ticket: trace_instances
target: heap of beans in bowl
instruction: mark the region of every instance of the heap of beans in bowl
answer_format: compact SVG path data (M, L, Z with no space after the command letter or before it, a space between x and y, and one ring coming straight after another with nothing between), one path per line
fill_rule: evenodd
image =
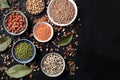
M9 14L5 21L6 27L8 31L13 33L16 34L21 32L27 27L26 24L25 17L24 19L23 15L19 14L21 13L14 12L10 14Z
M45 4L44 0L27 0L26 3L26 8L28 12L34 15L41 13L44 9L45 8Z

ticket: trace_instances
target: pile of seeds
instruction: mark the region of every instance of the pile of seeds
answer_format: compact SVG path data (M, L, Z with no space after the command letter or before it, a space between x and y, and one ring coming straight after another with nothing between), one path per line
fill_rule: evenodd
M51 36L51 32L52 34L51 28L46 24L39 24L35 29L35 35L38 39L43 41L48 40Z
M56 42L57 44L58 39L62 37L60 36L66 36L66 35L69 31L70 33L72 29L75 29L75 31L81 26L81 23L79 22L79 25L75 25L73 24L69 26L65 27L61 27L61 26L59 27L52 24L56 33L56 37L57 36L55 40L50 43L44 44L38 42L33 38L33 34L31 33L28 35L30 36L27 36L29 32L26 32L24 36L25 37L21 36L16 37L18 36L15 37L17 38L13 38L14 42L13 40L13 44L16 40L17 39L23 38L26 37L32 40L32 41L35 45L38 50L44 53L44 52L48 53L49 52L54 52L52 51L56 52L57 50L57 52L61 51L65 53L64 57L65 56L67 57L63 59L67 59L66 62L67 62L66 65L67 63L66 68L68 65L68 70L70 73L73 72L75 73L74 68L74 66L72 61L73 61L75 60L73 59L71 62L69 59L73 58L73 56L66 55L66 54L70 54L71 55L71 50L72 52L77 49L78 42L77 45L74 43L78 41L79 37L77 37L77 34L78 32L74 34L73 41L71 42L72 46L70 51L70 49L66 49L69 45L64 47L60 47L55 44ZM16 64L16 60L15 62L11 54L8 54L9 53L11 52L9 52L11 49L11 47L8 48L10 48L7 52L7 53L3 53L2 51L0 62L1 60L0 71L0 80L9 80L13 80L13 78L11 79L11 77L7 76L5 72L3 72L7 70L7 68L8 68L12 65ZM0 12L3 12L0 14L2 14L0 18L1 18L0 23L0 37L2 36L6 36L6 34L2 32L4 32L4 29L2 25L1 26L2 20L2 19L4 15L3 13L8 13L10 11L18 9L16 10L22 10L23 13L26 13L26 10L24 10L23 5L25 4L20 2L24 1L26 0L17 0L17 3L16 0L14 0L13 1L12 3L11 0L8 2L10 2L11 8ZM31 63L25 64L25 65L29 66L34 69L32 74L29 75L29 78L27 76L27 79L32 78L33 79L37 78L39 76L35 74L37 73L38 75L40 72L39 63L36 63L39 61L34 60L36 61L29 62ZM30 17L33 21L34 19L34 23L41 22L50 22L50 21L47 16L37 17L37 19L34 18L33 15L29 15L29 19ZM9 55L9 60L5 57L3 56L2 58L2 54L5 54L3 55L7 54L7 55L5 56ZM47 5L50 1L51 0L47 0L46 4L47 2ZM32 29L30 28L29 27L30 31L31 32L32 32ZM1 71L1 67L2 69L4 71ZM80 19L80 18L77 20L80 21ZM22 80L23 80L23 78L19 79ZM14 1L16 2L14 3L13 3ZM74 63L75 65L76 63L76 62ZM78 67L75 68L78 69ZM5 78L8 77L8 79ZM14 6L12 5L15 4ZM72 26L74 25L75 27ZM62 1L64 0L60 0ZM44 48L45 46L45 50ZM10 61L10 65L9 63ZM77 72L76 74L78 74ZM68 77L70 77L69 75ZM42 77L41 79L43 79ZM72 50L73 49L75 50ZM67 53L68 52L70 53ZM7 66L8 65L10 66ZM67 71L67 68L66 69Z
M45 6L45 2L42 0L27 0L26 3L26 9L27 9L29 13L34 14L38 14L43 11L43 10Z
M33 53L33 49L31 45L28 43L24 42L20 42L17 46L16 44L14 51L17 58L21 60L27 60L31 58Z
M74 17L75 13L75 9L72 3L68 0L56 0L51 4L50 9L50 15L53 19L54 21L60 24L66 24L70 22Z
M59 55L55 54L49 53L49 55L45 56L45 57L42 62L42 68L44 72L50 75L54 75L59 74L62 70L63 72L63 65L64 67L63 61Z
M5 21L6 26L9 32L15 33L16 34L22 32L26 27L26 23L25 19L21 14L14 12L15 13L11 13L7 18Z

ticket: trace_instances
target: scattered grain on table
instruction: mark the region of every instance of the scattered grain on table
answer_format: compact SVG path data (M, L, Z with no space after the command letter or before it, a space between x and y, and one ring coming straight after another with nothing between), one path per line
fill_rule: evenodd
M75 26L75 24L71 24L71 25L65 27L59 26L57 26L52 23L51 22L46 14L45 15L38 17L34 17L33 15L29 15L30 19L31 17L33 21L34 24L38 22L47 22L51 24L52 25L56 35L55 34L55 38L54 38L52 43L48 43L44 44L37 42L33 37L32 30L33 26L30 25L31 29L30 27L30 33L27 34L29 35L25 37L28 38L37 46L37 49L41 52L39 53L43 52L47 52L43 54L45 54L50 51L52 52L53 51L60 52L58 51L63 51L63 53L61 53L65 60L66 58L67 60L67 62L69 66L69 71L71 72L70 75L74 75L75 71L79 69L79 67L76 67L77 66L73 59L72 61L68 60L72 58L77 54L76 52L78 44L78 38L80 37L76 31L82 24L80 22L80 18L78 18L78 22L79 22L78 26ZM0 72L2 69L2 75L4 76L0 77L0 78L4 78L2 79L5 80L5 77L8 77L8 80L12 80L12 78L11 78L6 75L5 74L4 70L7 70L10 65L16 64L16 62L13 58L11 54L6 53L2 53L0 57L2 57L2 59L0 60L4 61L0 63L4 65L0 65ZM70 44L70 45L63 47L59 47L61 46L56 45L56 42L61 38L59 37L64 36L70 34L70 33L74 34L74 38L73 40ZM23 7L20 6L26 4L24 3L19 3L22 1L18 0L15 0L18 2L11 2L13 0L10 0L11 3L9 4L12 5L10 9L4 10L1 16L3 17L6 15L4 14L3 13L7 13L14 10L20 10L24 13L26 14L26 12ZM34 75L34 73L35 73L40 70L40 65L34 61L33 61L28 64L24 64L28 66L34 67L34 71L36 71L31 74ZM20 37L15 37L15 41L14 39L13 43L18 39L20 39L24 37L22 36L18 36ZM4 32L5 31L2 25L0 27L0 31ZM10 49L13 44L9 47L8 51L9 49L10 51ZM47 2L47 4L51 1L49 0ZM0 34L2 37L3 35L4 34ZM6 56L9 55L9 58ZM62 34L66 33L65 34L65 35ZM23 78L20 79L23 80ZM70 65L72 64L73 66ZM37 68L35 67L38 66ZM74 63L73 65L73 61ZM75 65L75 68L74 67Z
M70 75L75 75L76 65L74 61L70 60L67 62L69 71L70 71Z

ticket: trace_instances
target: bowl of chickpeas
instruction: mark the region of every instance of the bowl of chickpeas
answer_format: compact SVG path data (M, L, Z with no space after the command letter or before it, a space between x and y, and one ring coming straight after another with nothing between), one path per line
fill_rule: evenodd
M26 8L26 9L28 12L29 13L33 15L37 15L43 12L45 8L45 0L26 0L26 6L25 4Z
M9 34L14 35L19 35L23 34L26 30L28 26L28 21L26 16L20 11L13 11L9 12L4 18L3 23L4 28Z

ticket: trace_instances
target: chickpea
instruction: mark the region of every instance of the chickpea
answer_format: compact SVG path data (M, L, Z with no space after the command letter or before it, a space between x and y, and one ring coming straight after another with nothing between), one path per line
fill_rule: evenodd
M45 4L43 0L33 0L35 1L31 0L27 0L26 3L26 7L29 13L33 14L37 14L43 11Z

